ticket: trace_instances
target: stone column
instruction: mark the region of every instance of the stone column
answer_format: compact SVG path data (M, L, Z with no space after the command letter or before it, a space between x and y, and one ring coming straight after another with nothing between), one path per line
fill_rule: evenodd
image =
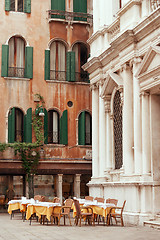
M133 78L132 74L131 69L128 64L124 64L126 65L123 65L121 75L123 79L124 89L123 93L124 98L123 109L123 164L126 176L132 174L134 170L133 159Z
M110 104L111 96L106 96L104 100L105 100L105 106L106 128L106 163L105 161L106 165L105 164L106 172L108 169L108 171L112 169L112 145L111 130L111 126L110 111L111 111L110 108Z
M92 94L92 177L95 178L99 176L99 92L97 87L95 86L97 85L93 85L91 86Z
M74 196L78 198L80 198L80 185L81 179L80 181L81 174L75 174L74 179Z
M104 177L105 163L105 155L106 139L106 134L105 117L105 108L104 99L101 97L100 96L102 88L103 81L102 83L102 80L99 84L99 175L100 177Z
M58 174L57 177L56 186L57 184L57 197L60 198L60 202L62 203L62 188L63 178L63 174Z
M151 146L150 143L150 124L149 115L150 117L149 110L149 94L144 92L142 94L142 162L143 174L149 174L151 171L151 154L150 150Z
M141 116L140 97L140 88L139 81L135 75L137 71L142 60L140 59L142 58L134 58L132 62L133 66L133 103L134 121L134 128L133 126L134 132L134 172L136 175L140 175L142 172L142 145L141 126Z

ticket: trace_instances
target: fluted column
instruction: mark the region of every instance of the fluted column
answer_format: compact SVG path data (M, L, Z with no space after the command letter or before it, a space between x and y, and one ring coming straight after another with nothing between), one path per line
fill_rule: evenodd
M134 115L134 128L133 126L134 132L134 171L136 175L140 175L142 172L142 145L141 122L141 118L140 99L140 88L139 81L135 75L139 67L142 60L139 58L135 58L132 60L133 68L133 103L134 109L133 107Z
M103 81L102 80L99 84L99 171L100 169L99 175L100 177L104 177L105 163L105 151L106 143L105 139L106 134L105 117L105 108L104 99L100 96L102 88Z
M63 178L63 174L58 174L57 177L57 197L61 198L60 199L61 204L62 202L62 188Z
M123 93L124 98L123 109L123 164L126 176L127 175L132 174L134 170L133 159L133 83L133 78L132 74L131 69L128 64L124 64L126 65L123 65L121 75L123 79L123 84L124 88Z
M99 91L96 85L92 85L91 87L92 93L92 177L95 178L99 176Z
M74 179L74 196L78 198L80 198L80 180L81 174L75 174Z
M151 171L151 160L150 143L150 124L149 115L150 117L149 110L149 94L144 92L142 94L142 162L143 174L149 174Z

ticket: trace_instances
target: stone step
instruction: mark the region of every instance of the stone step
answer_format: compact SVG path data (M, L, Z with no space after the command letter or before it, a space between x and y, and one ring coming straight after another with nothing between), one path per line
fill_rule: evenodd
M148 226L148 227L160 229L160 219L156 219L154 220L146 221L144 222L144 226Z

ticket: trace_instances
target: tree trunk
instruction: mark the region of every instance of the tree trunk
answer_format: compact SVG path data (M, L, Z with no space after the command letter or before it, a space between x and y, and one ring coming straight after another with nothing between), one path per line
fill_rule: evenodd
M34 198L34 175L28 175L28 186L29 194L29 198Z

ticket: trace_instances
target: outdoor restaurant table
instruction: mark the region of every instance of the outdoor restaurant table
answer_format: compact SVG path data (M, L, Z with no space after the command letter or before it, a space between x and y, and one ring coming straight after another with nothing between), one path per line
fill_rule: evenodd
M8 213L11 214L12 214L12 211L16 210L20 210L20 212L25 212L26 210L27 205L31 203L32 200L31 199L27 199L24 197L25 198L22 197L22 199L16 200L18 199L12 200L11 199L8 203Z
M79 202L80 206L89 207L91 207L93 211L94 214L100 215L104 217L105 219L107 216L107 215L112 207L116 206L115 205L111 203L104 203L98 202L95 200L92 201L83 199L77 199ZM73 211L73 217L77 216L76 215L76 210L74 205L74 203L72 207ZM86 211L85 209L84 211Z
M30 204L27 206L26 219L29 220L34 213L35 213L40 219L42 215L45 215L49 222L53 211L53 209L54 207L56 212L57 211L59 213L61 209L61 205L60 203L44 202L37 202L39 203Z

